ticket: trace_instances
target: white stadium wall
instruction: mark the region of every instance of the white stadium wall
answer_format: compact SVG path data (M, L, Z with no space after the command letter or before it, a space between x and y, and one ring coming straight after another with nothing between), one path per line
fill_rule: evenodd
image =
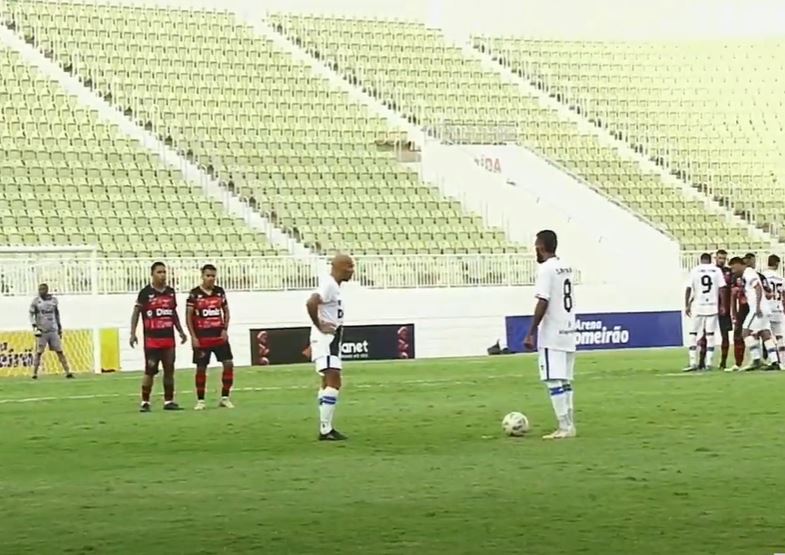
M394 18L426 22L458 40L463 40L471 34L488 34L552 38L641 40L659 38L742 37L781 36L785 12L785 3L780 0L663 0L655 1L604 0L486 0L480 3L449 0L400 0L393 2L382 0L100 0L108 3L228 9L245 14L263 14L269 12L290 12L367 17Z
M510 239L531 245L535 233L542 228L552 228L559 234L562 254L595 282L599 281L614 282L631 267L637 268L638 279L647 282L676 278L679 272L679 244L566 173L524 148L513 145L446 146L430 141L423 146L422 171L424 179L439 186L444 194L459 199L464 205L483 215L487 224L504 228ZM662 276L670 269L670 275Z
M532 287L500 287L382 290L372 290L350 285L345 288L346 324L415 324L415 358L483 355L487 347L505 335L505 316L530 315L534 303ZM303 291L257 293L237 292L228 294L232 315L230 338L237 363L244 366L250 363L249 329L261 327L297 327L308 325L304 305L309 292ZM112 295L93 298L85 296L60 296L63 327L72 329L90 327L94 310L100 314L99 327L116 327L120 329L120 360L122 370L140 370L143 366L141 349L130 349L128 342L130 316L135 299L135 295ZM627 283L626 291L615 285L579 285L577 290L578 308L581 313L591 313L678 310L680 303L681 288L679 283L663 284L658 290L650 287L634 289L636 283ZM30 297L0 297L0 330L29 330L27 312ZM191 352L187 343L178 350L178 366L190 366ZM185 294L178 295L181 317L184 312Z

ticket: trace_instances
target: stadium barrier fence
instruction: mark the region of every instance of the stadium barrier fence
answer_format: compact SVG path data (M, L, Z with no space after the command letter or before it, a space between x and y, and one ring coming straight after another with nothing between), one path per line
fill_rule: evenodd
M510 254L483 254L419 255L357 255L355 279L360 285L370 288L409 288L511 286L532 285L536 276L536 261L532 255ZM141 285L148 282L153 258L97 258L96 262L55 254L47 257L44 265L39 257L34 260L22 255L1 254L0 259L0 295L28 295L35 291L38 283L46 282L55 294L119 294L136 293ZM316 287L319 276L328 270L328 257L275 256L271 257L181 257L163 261L168 265L170 282L178 291L190 289L199 279L199 268L207 262L218 266L220 284L228 291L261 291L308 290ZM92 286L92 278L96 279L97 291Z

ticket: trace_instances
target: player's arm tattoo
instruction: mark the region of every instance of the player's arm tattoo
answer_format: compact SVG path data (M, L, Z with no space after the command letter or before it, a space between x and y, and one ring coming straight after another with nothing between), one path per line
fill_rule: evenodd
M542 299L539 298L534 310L534 314L532 318L529 331L529 335L533 335L536 331L546 312L549 302L548 300Z
M196 337L196 333L193 321L194 308L192 304L186 304L186 324L189 331L191 337Z
M138 326L139 319L141 312L140 306L135 305L131 317L131 335L135 334Z
M313 293L306 303L307 312L313 324L317 328L321 327L320 326L318 311L319 305L321 304L322 300L318 293Z

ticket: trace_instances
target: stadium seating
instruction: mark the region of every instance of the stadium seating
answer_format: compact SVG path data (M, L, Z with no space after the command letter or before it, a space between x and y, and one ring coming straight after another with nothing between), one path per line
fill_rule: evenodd
M235 192L252 201L274 223L318 252L339 248L359 254L448 253L491 253L518 252L523 247L509 243L501 230L485 228L479 216L463 214L459 202L447 201L396 160L389 145L401 140L403 135L321 79L261 38L229 13L162 9L63 2L12 3L19 30L42 49L140 123L147 126L216 175Z
M768 245L751 236L746 227L729 220L724 213L711 212L703 202L687 197L680 187L664 182L659 173L643 171L637 161L623 158L614 147L603 145L594 134L581 132L576 125L563 119L556 111L543 107L535 97L524 94L519 87L506 83L495 72L485 70L478 61L467 57L460 48L450 45L437 30L430 29L419 23L310 16L272 15L269 22L275 29L300 44L313 55L327 60L350 81L355 82L426 129L433 130L456 141L474 143L494 142L500 130L515 129L519 142L568 169L605 193L672 233L686 250L712 248L720 245L740 249ZM465 131L460 137L449 137L452 123Z
M577 42L478 37L474 39L475 46L487 51L564 102L581 108L593 122L604 127L693 185L780 239L785 239L785 160L781 151L785 138L781 81L785 63L785 40L662 42Z
M167 169L159 159L109 125L98 120L95 113L79 105L78 101L64 92L60 86L20 60L18 54L0 46L0 200L0 244L10 246L96 244L105 256L157 257L179 252L183 257L232 253L244 255L276 252L262 235L252 230L242 221L227 217L220 204L212 202L183 180L179 172Z

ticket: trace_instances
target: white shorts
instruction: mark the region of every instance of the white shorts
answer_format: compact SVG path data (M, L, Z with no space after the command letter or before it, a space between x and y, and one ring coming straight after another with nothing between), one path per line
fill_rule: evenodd
M743 323L743 329L755 333L763 331L769 331L771 327L768 314L764 312L759 318L751 308L750 311Z
M315 371L321 375L325 370L329 369L342 370L341 349L341 331L340 329L334 334L324 334L313 331L310 338L311 359L315 364Z
M771 315L769 319L770 327L771 331L775 338L779 338L785 336L785 323L781 318L781 314L777 314L777 319L774 319Z
M718 317L715 313L714 315L694 315L692 318L690 332L700 336L706 333L715 333L718 325Z
M553 380L563 380L572 381L574 378L574 369L576 353L556 350L545 348L538 350L540 381Z

